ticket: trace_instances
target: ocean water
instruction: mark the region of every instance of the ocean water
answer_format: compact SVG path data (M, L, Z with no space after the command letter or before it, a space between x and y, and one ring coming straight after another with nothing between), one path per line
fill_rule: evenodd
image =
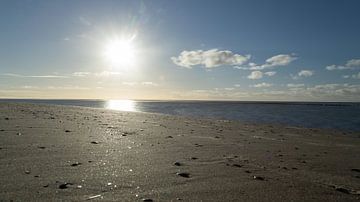
M337 129L345 131L351 131L360 132L360 103L346 103L292 102L243 102L221 101L141 101L119 100L36 100L5 99L0 102L21 102L66 105L100 108L105 108L115 110L144 112L148 112L182 116L219 119L238 120L251 123L284 124L284 125L315 128L324 128Z

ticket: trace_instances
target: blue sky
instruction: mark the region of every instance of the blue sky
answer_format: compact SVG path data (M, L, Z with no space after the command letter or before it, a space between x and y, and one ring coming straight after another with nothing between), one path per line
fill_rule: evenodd
M273 100L318 101L360 101L360 15L358 11L360 2L356 1L267 1L254 0L248 1L88 1L0 1L0 97L7 98L88 98L111 99L200 99L223 100ZM116 47L124 41L130 41L128 49ZM103 57L109 46L112 51L110 55Z

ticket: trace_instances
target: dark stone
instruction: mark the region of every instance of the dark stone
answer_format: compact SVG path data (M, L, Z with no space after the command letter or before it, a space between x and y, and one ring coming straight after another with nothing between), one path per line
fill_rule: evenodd
M174 165L177 166L181 166L181 163L179 162L175 162Z
M97 141L91 141L91 144L99 144L99 142Z
M186 178L189 178L190 176L190 174L185 172L180 172L176 173L176 175Z
M71 183L64 183L59 185L59 189L65 189L69 188L68 185L74 185Z
M335 190L343 193L350 194L352 193L347 189L342 187L335 187Z
M66 133L71 132L70 130L65 130Z
M70 165L74 167L77 166L82 164L78 162L77 162L74 163Z
M143 200L142 198L142 201L147 202L153 202L153 200L148 198L144 198Z
M252 177L256 180L264 181L266 179L264 177L258 176L254 176Z
M351 170L351 171L356 172L360 172L360 169L354 168L352 169Z

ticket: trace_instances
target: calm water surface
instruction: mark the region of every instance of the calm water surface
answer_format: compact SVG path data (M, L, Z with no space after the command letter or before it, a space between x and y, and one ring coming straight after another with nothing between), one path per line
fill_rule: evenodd
M80 106L98 108L104 108L125 111L150 112L194 117L201 117L219 119L238 120L247 122L262 123L269 123L284 124L292 126L338 129L348 131L360 131L360 103L334 103L278 102L234 102L212 101L143 101L121 100L29 100L0 100L0 102L19 102L38 103L64 105Z

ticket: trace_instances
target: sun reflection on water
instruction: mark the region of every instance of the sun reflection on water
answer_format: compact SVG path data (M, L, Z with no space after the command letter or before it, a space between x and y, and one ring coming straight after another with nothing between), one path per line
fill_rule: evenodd
M123 111L136 111L136 109L135 105L136 105L135 101L131 100L108 100L106 103L105 108L108 109Z

